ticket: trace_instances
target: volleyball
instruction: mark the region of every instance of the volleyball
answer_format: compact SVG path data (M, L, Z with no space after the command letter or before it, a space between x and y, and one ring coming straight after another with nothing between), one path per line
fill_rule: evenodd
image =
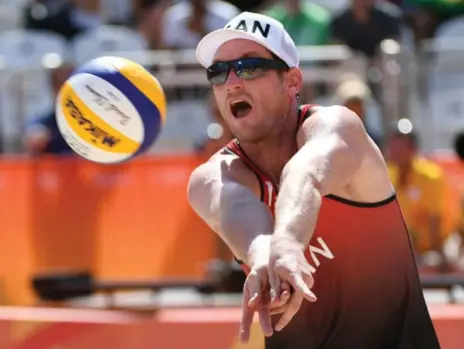
M126 161L146 151L156 140L166 119L166 100L164 91L158 80L140 65L128 59L117 57L99 57L79 67L61 87L56 100L56 115L58 127L63 138L73 151L88 160L98 163L110 164Z

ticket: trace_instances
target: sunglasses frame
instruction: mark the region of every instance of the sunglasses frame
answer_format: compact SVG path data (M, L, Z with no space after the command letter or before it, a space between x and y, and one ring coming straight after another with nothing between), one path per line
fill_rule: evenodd
M255 69L260 69L264 72L271 70L288 70L289 68L286 63L279 59L275 59L259 57L245 57L229 61L220 61L216 62L207 68L206 72L208 81L213 85L221 85L226 82L231 70L233 69L239 78L245 80L250 80L262 76L262 74L254 75L252 73L250 77L243 76L243 72L246 70ZM218 82L213 82L214 78L218 77L225 72L225 74L222 80ZM212 76L215 72L217 75Z

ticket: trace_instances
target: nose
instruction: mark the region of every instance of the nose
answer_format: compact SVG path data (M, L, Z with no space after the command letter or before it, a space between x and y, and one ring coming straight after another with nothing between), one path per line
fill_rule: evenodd
M237 90L242 89L243 85L242 86L243 81L237 75L234 69L231 69L225 82L225 86L228 92L236 91Z

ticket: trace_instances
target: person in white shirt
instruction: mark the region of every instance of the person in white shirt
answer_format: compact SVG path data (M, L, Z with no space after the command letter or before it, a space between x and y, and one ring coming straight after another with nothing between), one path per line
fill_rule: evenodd
M194 49L203 36L212 31L221 28L234 17L239 14L239 9L232 5L226 2L218 0L187 0L181 1L167 9L164 18L162 30L162 47L169 49Z

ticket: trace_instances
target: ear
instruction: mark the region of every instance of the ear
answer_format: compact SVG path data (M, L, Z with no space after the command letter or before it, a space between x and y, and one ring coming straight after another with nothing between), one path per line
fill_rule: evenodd
M289 93L292 97L296 96L301 90L303 86L303 76L301 70L298 68L292 68L287 72L286 76L287 80L287 86Z

